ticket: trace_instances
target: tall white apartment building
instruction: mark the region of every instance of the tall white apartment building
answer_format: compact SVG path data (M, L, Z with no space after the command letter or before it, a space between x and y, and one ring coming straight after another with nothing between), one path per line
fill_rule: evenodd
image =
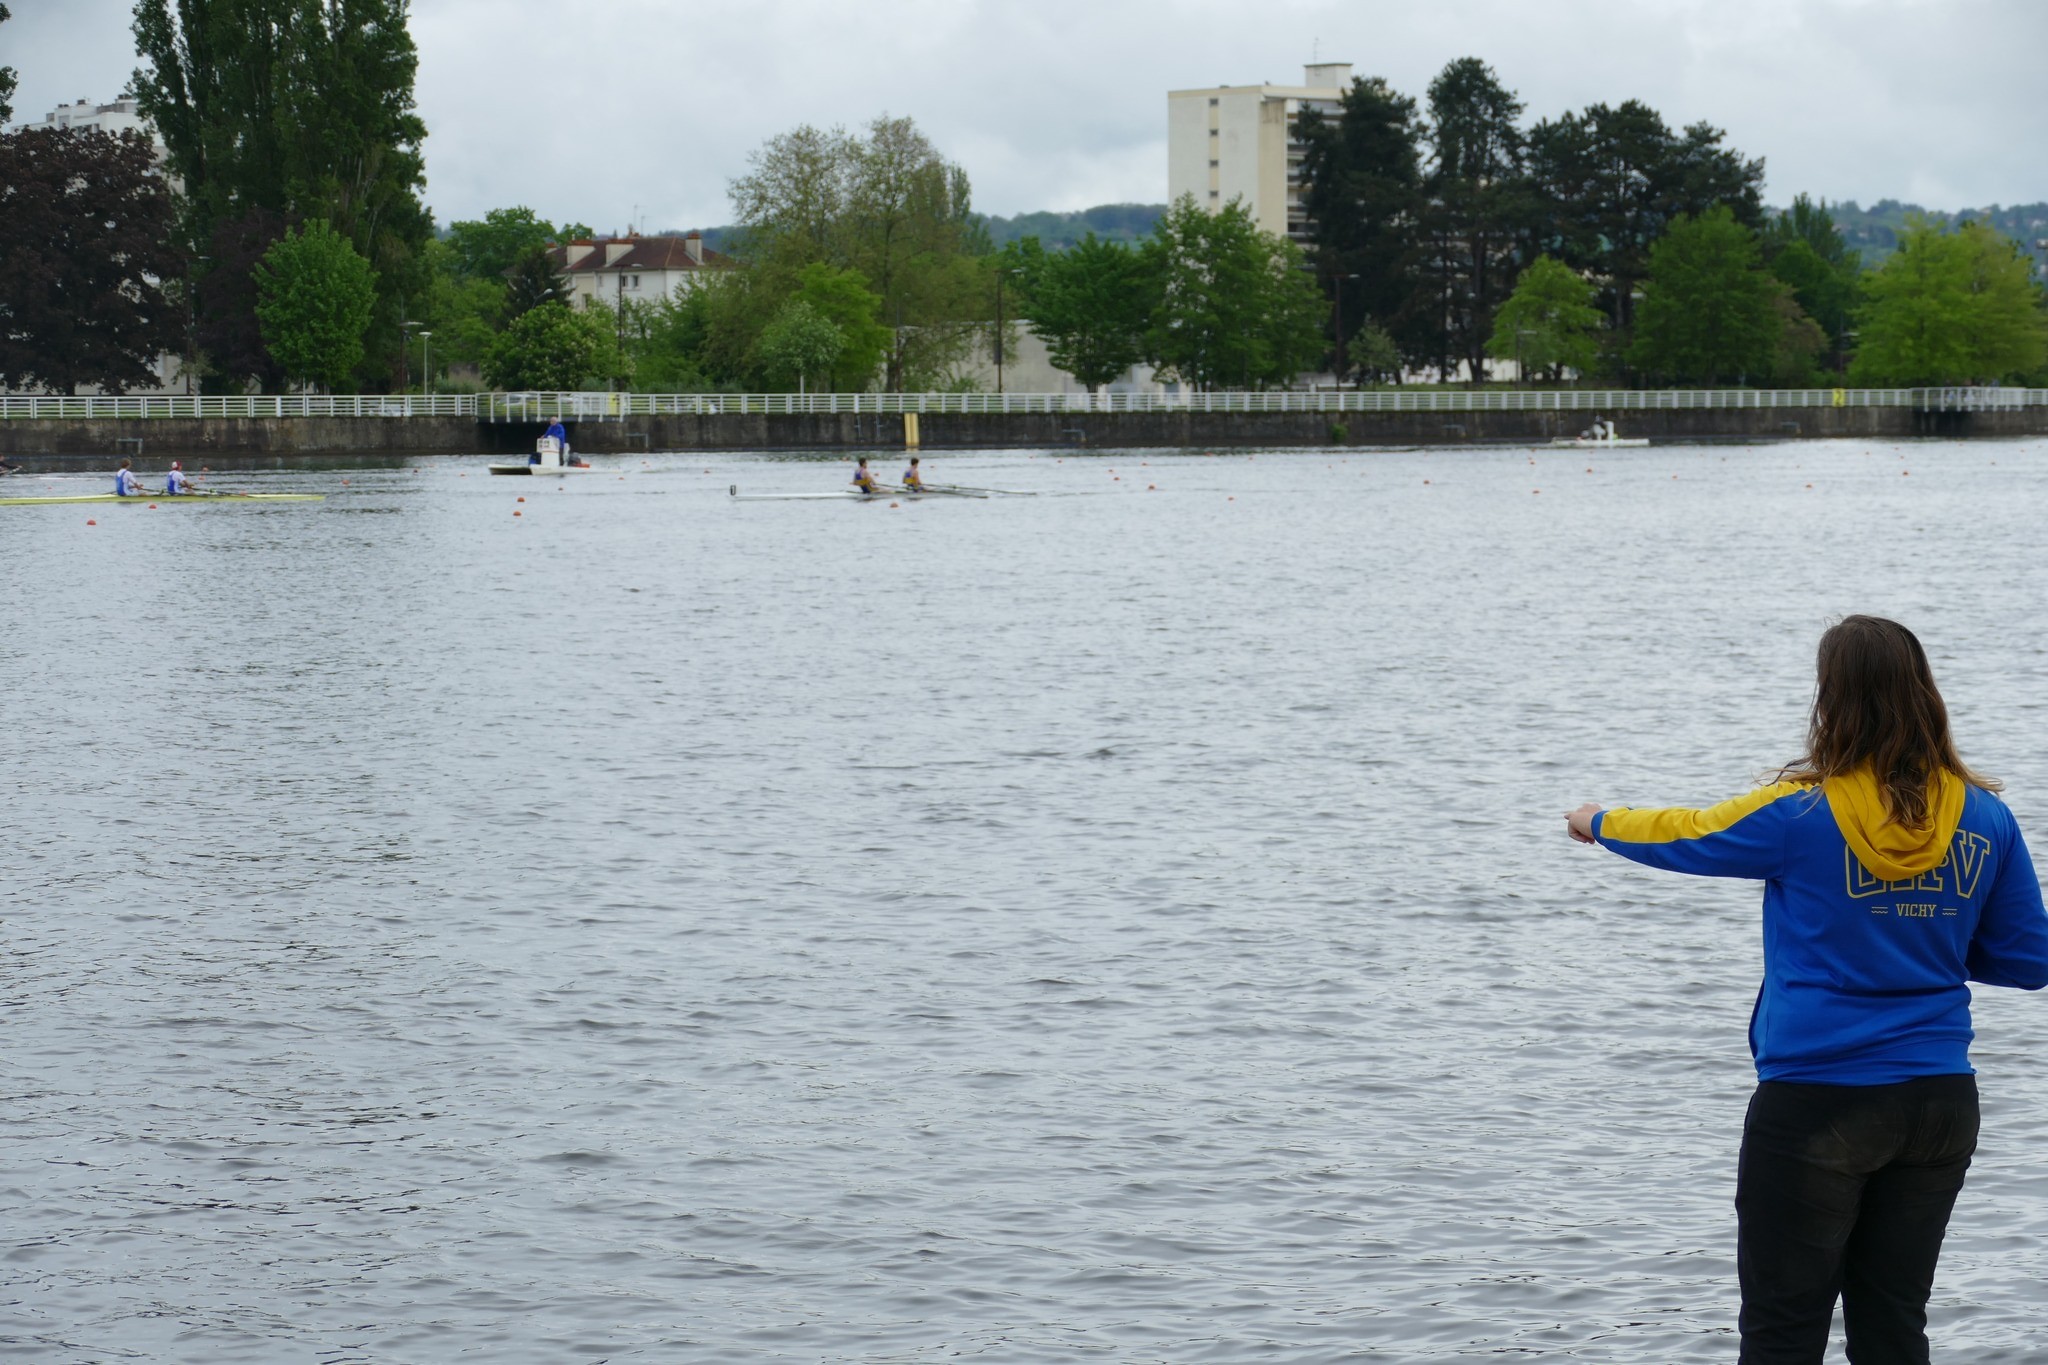
M1351 78L1351 63L1318 63L1305 66L1301 86L1255 85L1169 91L1169 200L1191 194L1197 204L1213 212L1240 198L1262 230L1304 241L1308 224L1301 203L1301 148L1294 131L1300 113L1314 108L1333 118Z
M114 135L128 130L140 132L149 137L162 155L163 144L152 125L139 114L136 101L131 98L118 99L110 103L99 104L82 98L75 103L57 106L41 123L24 123L16 126L16 131L34 128L55 130L96 128Z

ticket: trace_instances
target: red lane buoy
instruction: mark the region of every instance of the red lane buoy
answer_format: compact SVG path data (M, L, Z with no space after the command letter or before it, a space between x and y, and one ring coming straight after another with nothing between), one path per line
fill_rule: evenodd
M158 505L153 503L148 505L149 510L157 510Z
M96 526L97 524L96 520L89 518L86 523L89 526Z
M523 515L519 510L513 510L515 511L511 514L515 517L519 517Z
M888 505L891 509L895 509L899 507L899 504L896 502L892 502Z
M517 502L522 504L526 501L523 496L517 498Z

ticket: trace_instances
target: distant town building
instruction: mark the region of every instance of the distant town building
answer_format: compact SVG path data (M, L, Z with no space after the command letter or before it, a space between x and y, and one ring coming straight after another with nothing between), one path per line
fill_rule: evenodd
M1334 117L1351 79L1351 63L1307 64L1301 86L1256 85L1172 91L1168 93L1169 155L1168 197L1175 202L1190 194L1197 204L1215 213L1234 199L1241 199L1262 230L1306 242L1309 222L1301 203L1301 147L1295 128L1300 113L1313 108Z
M636 236L576 240L551 248L549 252L570 283L572 305L586 307L596 300L615 307L621 301L651 302L675 298L702 282L713 271L732 268L738 263L729 256L706 247L699 232L691 232L683 236Z
M113 134L129 131L139 132L150 138L161 161L166 151L165 145L152 125L139 113L135 99L124 98L100 105L82 97L74 104L60 105L41 122L17 124L11 131L23 131L31 129L70 130L97 129Z

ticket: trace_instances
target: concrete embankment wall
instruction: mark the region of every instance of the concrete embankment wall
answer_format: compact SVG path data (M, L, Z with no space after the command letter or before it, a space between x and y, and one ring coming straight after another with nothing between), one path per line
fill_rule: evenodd
M541 430L539 423L480 423L470 418L282 418L0 420L0 453L36 468L106 467L125 454L151 469L175 457L241 468L314 463L391 464L420 455L523 455ZM1514 443L1574 435L1592 420L1587 412L1214 413L1176 411L1123 413L922 414L922 445L931 449L1085 447L1199 448ZM1648 409L1615 413L1627 435L1669 441L1743 441L1841 437L2048 435L2048 408L1934 414L1904 407ZM595 453L665 450L836 450L901 448L905 431L901 416L864 414L715 414L635 417L569 424L575 448Z

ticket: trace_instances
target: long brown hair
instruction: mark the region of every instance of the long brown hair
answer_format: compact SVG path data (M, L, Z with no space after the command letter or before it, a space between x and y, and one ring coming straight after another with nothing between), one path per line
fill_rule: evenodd
M1887 618L1850 614L1823 634L1818 646L1816 691L1810 719L1806 753L1779 771L1778 780L1816 783L1871 766L1893 820L1910 827L1924 826L1929 817L1929 787L1936 773L1944 769L1966 782L1989 791L2001 791L2001 783L1967 767L1956 752L1947 712L1922 645L1908 628Z

